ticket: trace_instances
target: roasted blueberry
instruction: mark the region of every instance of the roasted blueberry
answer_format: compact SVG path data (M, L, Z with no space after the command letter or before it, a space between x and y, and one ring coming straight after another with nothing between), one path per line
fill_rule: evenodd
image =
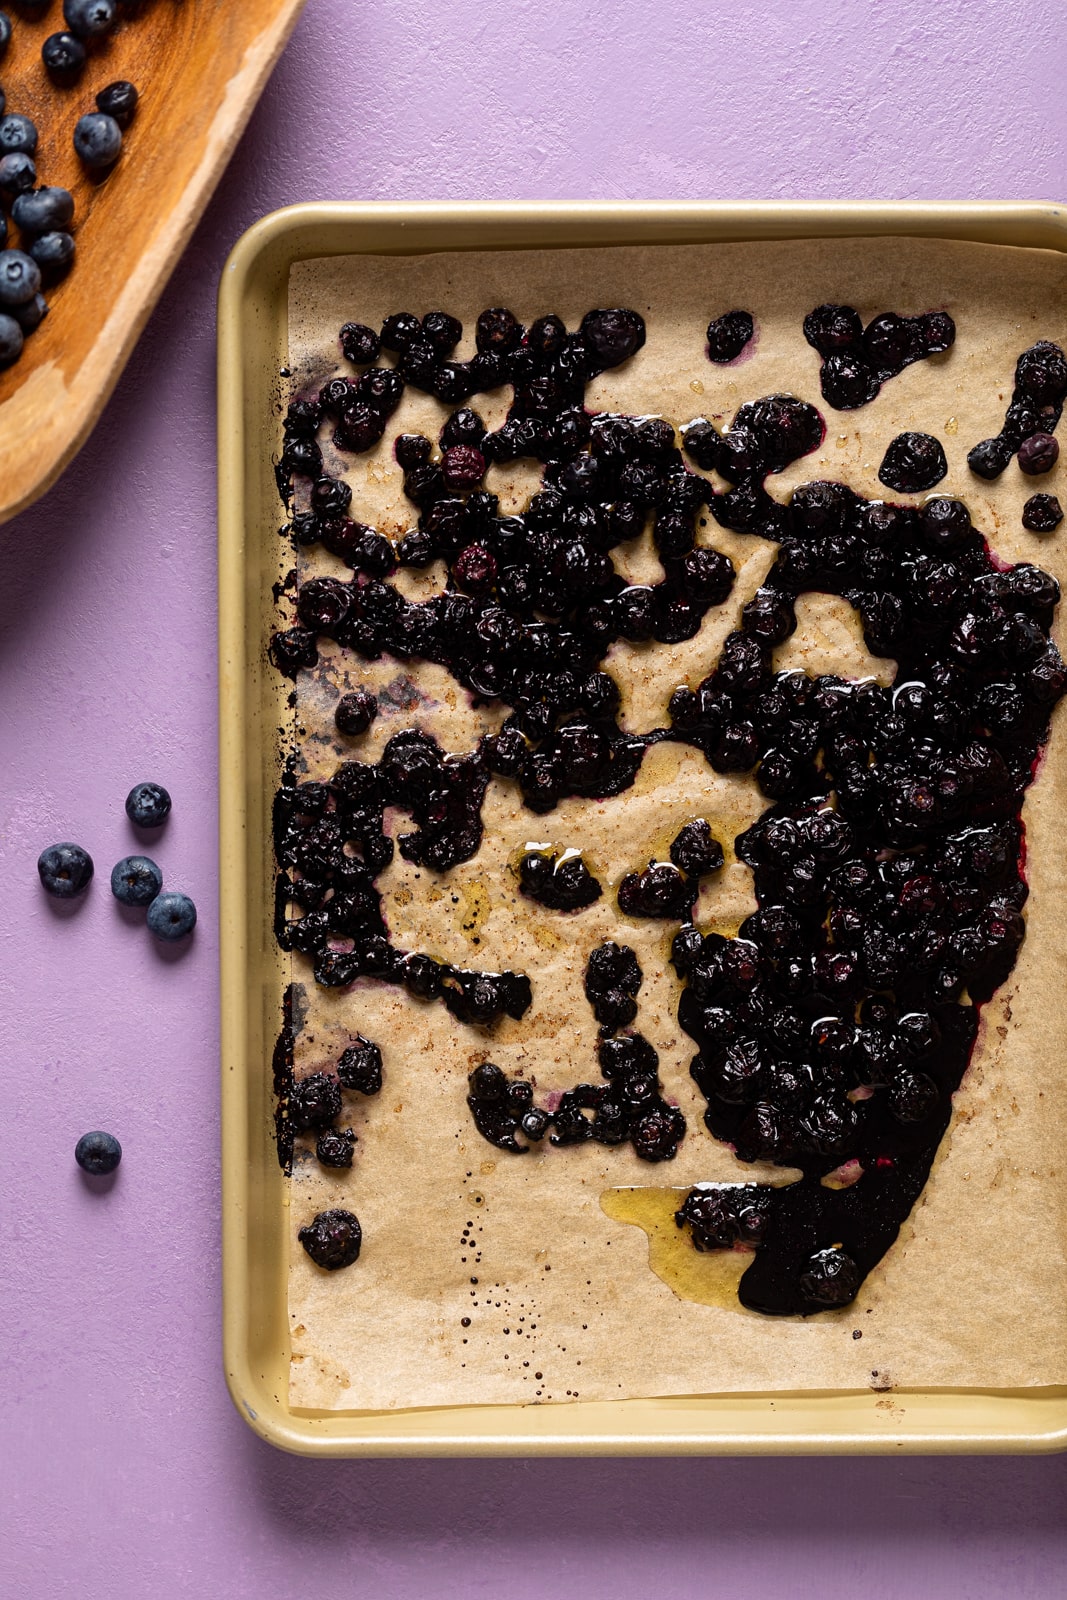
M88 853L78 845L70 843L60 843L47 848L39 856L37 865L41 884L49 894L59 899L69 899L83 892L92 880L94 868L92 860Z
M152 782L143 782L134 786L126 797L125 806L126 814L136 826L144 828L157 828L163 825L173 806L170 795L163 786Z
M981 441L970 450L967 457L968 465L975 474L985 480L992 481L1001 475L1010 462L1015 452L1015 446L1003 434Z
M676 836L670 847L671 861L684 872L696 876L713 873L719 870L725 861L722 847L712 833L710 825L705 819L697 819L684 826Z
M196 906L188 895L175 891L164 891L156 896L149 905L146 920L149 931L160 940L171 942L184 938L192 932L197 920Z
M344 357L356 365L369 366L379 357L381 342L378 333L373 329L363 324L349 322L343 325L340 331L340 342Z
M754 320L748 312L735 310L723 314L709 323L706 334L708 356L711 361L721 364L729 363L737 358L754 335Z
M333 1122L340 1113L342 1104L340 1087L336 1079L324 1072L316 1072L295 1081L290 1089L288 1106L290 1125L297 1131L323 1127Z
M337 1208L318 1213L310 1224L299 1230L298 1238L307 1254L316 1265L330 1271L342 1269L354 1263L360 1254L362 1239L361 1227L356 1216L347 1210Z
M378 715L378 703L376 697L368 690L359 690L342 695L336 706L334 716L335 724L341 733L351 736L357 736L366 732Z
M100 1130L84 1134L78 1141L75 1148L75 1160L82 1170L93 1176L104 1176L113 1173L120 1164L122 1153L121 1144L114 1135Z
M851 307L828 303L817 307L805 316L803 324L804 338L825 358L860 342L863 332L863 325L859 314Z
M633 310L612 309L590 311L583 317L580 331L594 352L599 366L603 369L613 368L623 363L644 346L646 334L644 319Z
M1058 500L1054 495L1039 494L1030 497L1023 506L1022 519L1023 526L1030 531L1041 533L1051 533L1062 522L1064 513Z
M1051 433L1037 432L1023 440L1018 449L1017 456L1020 469L1029 476L1043 475L1051 470L1056 464L1059 454L1059 443Z
M346 1169L351 1167L353 1163L354 1147L357 1141L354 1131L348 1128L327 1128L318 1134L316 1142L316 1156L321 1165L332 1168Z
M862 1275L854 1260L840 1247L831 1247L820 1250L811 1256L799 1281L800 1292L806 1300L823 1307L837 1307L846 1305L854 1299L862 1282Z
M157 864L148 857L137 855L124 858L117 863L111 873L111 890L113 895L121 904L132 907L143 907L149 905L162 890L163 876Z
M368 1095L376 1094L381 1090L383 1079L383 1068L381 1052L377 1044L357 1034L352 1044L345 1049L337 1063L337 1077L342 1087Z
M880 482L900 493L917 493L932 488L946 476L948 468L944 452L939 442L930 435L917 432L907 432L897 436L887 448L878 474Z
M695 888L672 862L651 862L641 874L630 874L623 878L618 890L618 903L620 908L627 916L657 918L680 921L688 919L695 896Z

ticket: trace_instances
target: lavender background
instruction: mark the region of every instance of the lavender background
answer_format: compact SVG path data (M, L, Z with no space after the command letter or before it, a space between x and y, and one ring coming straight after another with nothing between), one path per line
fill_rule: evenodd
M1066 32L1058 0L733 0L612 0L443 0L434 8L412 0L311 0L235 159L88 446L47 498L0 532L5 578L0 594L0 984L5 1040L0 1336L0 1588L25 1600L108 1593L122 1600L268 1600L300 1594L467 1595L717 1596L743 1589L766 1600L799 1600L848 1584L871 1596L1042 1597L1062 1593L1067 1577L1067 1459L330 1463L287 1458L257 1440L231 1409L220 1371L215 816L214 291L225 255L241 231L266 210L308 198L1067 198ZM194 893L202 918L190 951L168 960L110 899L106 873L136 843L121 806L130 784L149 776L170 786L176 809L155 853L171 885ZM43 844L69 836L95 854L99 881L71 915L39 893L33 861ZM70 1159L77 1135L97 1125L116 1131L127 1153L113 1188L91 1194Z

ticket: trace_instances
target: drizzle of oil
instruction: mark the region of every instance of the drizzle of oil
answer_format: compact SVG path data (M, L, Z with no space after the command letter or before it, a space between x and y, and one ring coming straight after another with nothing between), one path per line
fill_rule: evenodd
M459 887L460 903L458 917L461 929L468 942L474 947L481 943L481 931L492 909L492 902L487 886L478 879Z
M679 1299L746 1313L737 1298L738 1283L752 1258L752 1252L735 1249L703 1253L696 1250L687 1231L677 1227L674 1215L689 1191L688 1187L609 1188L600 1195L600 1207L610 1219L641 1228L649 1239L649 1268Z

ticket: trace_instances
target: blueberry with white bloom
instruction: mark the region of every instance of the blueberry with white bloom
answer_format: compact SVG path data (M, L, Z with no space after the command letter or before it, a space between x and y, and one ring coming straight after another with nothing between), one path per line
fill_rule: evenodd
M56 186L43 186L33 191L19 194L12 204L12 218L25 236L35 236L68 228L74 214L74 199L67 189Z
M167 891L156 896L148 907L147 926L153 935L164 941L177 941L193 931L197 919L196 908L191 898L181 892Z
M0 117L0 155L20 151L33 155L36 151L38 139L37 129L31 119L19 113L10 113Z
M115 26L117 11L115 0L64 0L63 9L64 19L71 33L81 38L101 37L111 31Z
M111 874L111 888L113 896L123 905L133 907L149 906L162 890L163 876L157 864L146 856L134 855L122 859L113 868Z
M25 304L33 299L40 288L41 280L40 270L36 262L22 250L6 249L0 252L0 308L5 310Z
M10 308L10 314L19 325L24 334L34 332L48 313L49 308L45 297L38 292L31 300L20 306Z
M10 366L17 360L23 348L24 336L18 322L8 314L0 313L0 369Z
M92 1131L84 1135L78 1140L75 1150L75 1161L84 1171L94 1176L106 1176L115 1171L121 1160L122 1152L120 1142L111 1134L101 1131Z
M24 151L13 151L0 157L0 195L9 202L14 198L32 189L36 181L36 167L33 157Z
M69 270L75 254L75 242L70 233L62 230L43 234L32 240L29 246L29 253L40 269L43 283L50 284L58 282Z
M75 150L85 166L91 170L101 170L111 166L120 154L122 146L122 133L116 120L112 117L103 113L88 113L80 118L75 126L73 140Z

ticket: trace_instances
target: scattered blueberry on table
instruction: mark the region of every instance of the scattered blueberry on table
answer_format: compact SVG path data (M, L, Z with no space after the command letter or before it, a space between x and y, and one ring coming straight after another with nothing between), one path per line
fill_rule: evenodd
M49 286L53 285L64 277L72 265L76 248L73 236L68 232L60 230L44 233L33 239L29 246L29 253L41 270L42 283Z
M34 156L38 143L38 134L36 126L29 117L14 112L10 112L0 118L0 153L25 152Z
M147 926L154 936L166 942L176 941L191 933L196 924L197 914L195 905L189 896L177 891L166 891L157 895L149 905L147 915Z
M136 785L130 790L125 802L125 809L128 817L135 825L144 828L156 828L161 827L172 808L171 796L163 786L153 782L144 782Z
M10 43L12 28L11 20L6 12L0 12L0 59L4 56Z
M93 1176L105 1176L114 1172L120 1164L122 1154L121 1143L112 1134L101 1131L92 1131L85 1134L79 1139L75 1148L75 1159L80 1169Z
M8 203L32 189L37 181L36 165L33 157L24 151L13 151L0 158L0 197Z
M162 892L163 876L157 864L146 856L135 855L123 858L113 867L111 875L111 891L116 900L127 907L146 907Z
M92 858L84 849L76 844L67 842L53 845L42 851L37 862L40 881L46 892L59 899L70 899L85 891L92 880L94 869Z
M19 194L12 204L12 217L24 235L31 239L38 236L68 229L74 214L74 198L66 188L55 186L42 186L28 193Z

